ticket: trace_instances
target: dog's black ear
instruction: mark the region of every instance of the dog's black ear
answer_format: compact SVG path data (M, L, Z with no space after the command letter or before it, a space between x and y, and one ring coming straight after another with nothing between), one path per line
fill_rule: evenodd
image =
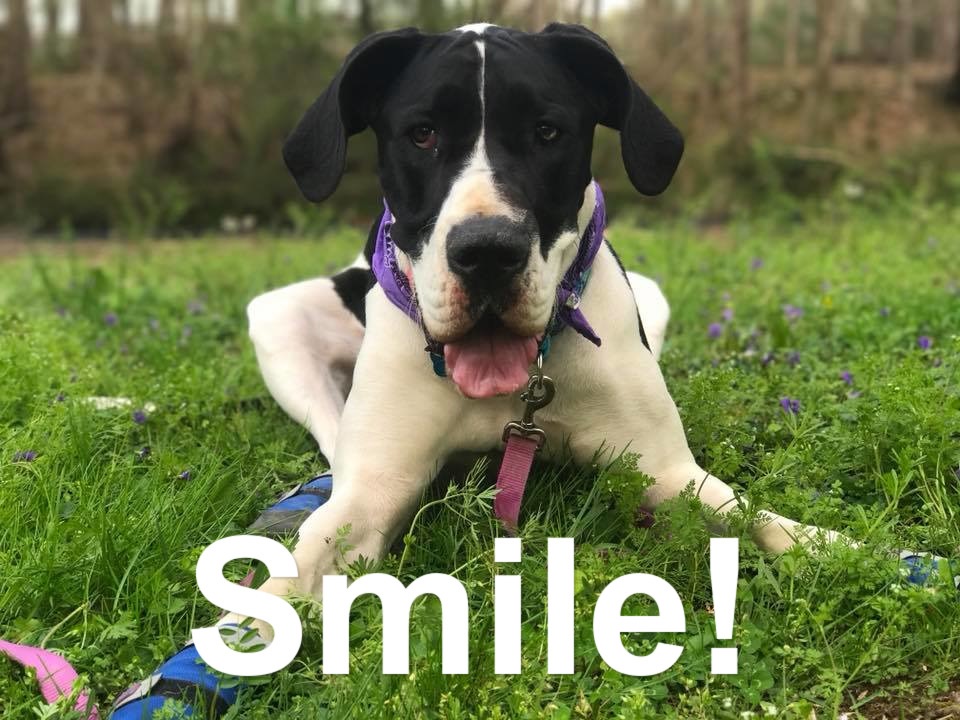
M632 183L638 191L646 195L657 195L667 188L678 166L683 152L684 142L680 132L629 75L610 47L602 38L583 26L558 23L551 23L538 35L553 55L568 67L597 105L601 124L619 131L621 138L621 152L625 168Z
M374 34L361 41L350 53L328 87L308 109L283 146L283 158L303 195L312 202L320 202L330 196L338 185L344 170L348 137L361 131L369 125L387 88L414 56L425 36L413 27L400 30Z

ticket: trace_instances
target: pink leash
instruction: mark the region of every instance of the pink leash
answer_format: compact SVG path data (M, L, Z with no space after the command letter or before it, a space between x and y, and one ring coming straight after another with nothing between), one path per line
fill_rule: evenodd
M535 454L539 449L540 443L532 437L511 433L507 441L505 450L496 485L499 491L494 500L493 509L495 517L499 519L509 533L516 534L521 503Z
M16 644L0 639L0 652L19 664L27 668L33 668L36 672L41 694L45 701L52 704L62 697L69 695L78 676L69 662L56 653L36 647ZM82 691L77 699L75 709L81 712L86 712L88 720L98 720L100 716L97 706L90 701L89 693Z
M535 455L546 442L546 434L534 423L533 414L551 402L555 393L554 381L542 374L542 354L537 360L537 372L531 375L527 388L520 397L526 406L522 420L510 422L504 427L503 438L506 445L496 484L498 492L494 500L493 511L508 533L514 536L517 532L520 507Z

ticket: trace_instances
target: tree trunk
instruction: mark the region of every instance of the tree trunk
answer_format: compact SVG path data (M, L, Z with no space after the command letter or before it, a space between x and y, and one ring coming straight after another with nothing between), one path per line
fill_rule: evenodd
M843 51L846 57L853 59L859 59L863 51L863 23L866 9L864 0L847 0L845 6Z
M800 16L800 0L787 0L787 12L784 33L784 69L790 82L794 81L799 64L798 57L798 47Z
M953 104L960 106L960 37L958 37L955 44L954 53L955 57L954 70L952 77L948 82L946 97L947 101Z
M911 65L913 58L913 0L898 0L896 21L895 60L897 71L897 82L899 98L904 102L911 102L913 95L913 82L911 70Z
M573 4L572 16L569 21L578 24L582 24L584 20L586 5L586 0L575 0Z
M257 10L256 7L257 5L256 0L236 0L236 8L237 22L241 25L246 23L255 15Z
M837 22L836 3L832 0L816 0L816 44L814 77L808 100L810 109L810 129L813 134L813 141L817 143L828 142L832 136L832 128L830 112L832 106L831 99L833 83L833 71L837 32Z
M360 34L365 37L375 32L375 24L372 4L372 0L360 0L360 5L358 19Z
M78 39L82 62L93 70L95 77L102 78L110 58L110 46L113 33L113 15L112 0L80 0L79 10Z
M836 3L832 0L815 0L816 28L814 70L811 83L806 92L806 113L811 142L816 144L829 143L832 137L832 102L833 70L837 40L837 22Z
M44 52L47 58L55 63L60 59L60 4L59 0L45 0L44 5Z
M162 36L169 36L174 34L176 30L176 0L160 0L157 22L157 27L158 33Z
M114 0L114 12L118 19L121 27L128 31L130 27L130 9L128 0Z
M695 98L697 110L702 114L710 101L711 89L709 59L710 38L706 4L708 0L691 0L690 9L690 36L692 44L691 59L692 68L696 78Z
M936 15L937 29L935 37L934 57L936 61L946 66L952 65L960 38L960 0L940 0Z
M750 33L750 0L733 0L733 59L732 72L734 107L733 120L733 135L735 147L740 151L745 152L749 145L750 135L749 106L750 88L749 65Z
M22 129L27 123L30 109L29 57L31 41L26 0L8 0L7 41L0 55L3 59L3 64L0 68L0 127L0 136L10 130Z
M529 31L539 31L546 25L547 12L545 6L547 0L531 0L529 8Z

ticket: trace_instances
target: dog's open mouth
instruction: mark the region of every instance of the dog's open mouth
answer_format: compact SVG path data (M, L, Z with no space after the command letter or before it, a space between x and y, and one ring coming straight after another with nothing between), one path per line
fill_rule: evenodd
M527 383L529 365L537 358L538 341L535 336L522 337L512 333L497 319L484 319L459 340L444 345L444 357L448 375L464 395L471 398L483 398L513 393Z

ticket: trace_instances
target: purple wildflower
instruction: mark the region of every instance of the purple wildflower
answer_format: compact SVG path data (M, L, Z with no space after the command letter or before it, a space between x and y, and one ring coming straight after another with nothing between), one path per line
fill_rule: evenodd
M853 378L852 373L848 370L843 370L840 374L840 378L845 384L853 386Z
M714 322L708 326L708 336L712 339L716 339L720 337L722 333L723 329L722 324Z
M151 448L148 446L144 446L136 452L137 459L142 460L146 459L151 453Z
M755 271L762 268L764 264L764 260L759 257L754 257L751 262L750 268Z
M184 325L182 329L181 335L181 339L185 341L191 337L193 331L191 325Z
M62 318L67 316L67 310L66 308L62 306L58 306L55 311L58 316Z
M779 403L784 412L795 415L799 413L801 405L798 399L787 397L781 397Z
M925 350L929 349L932 344L932 339L928 336L922 335L917 338L917 345L920 349Z
M772 363L775 358L774 352L766 352L761 358L761 364L765 367Z
M160 329L160 322L156 317L151 317L148 321L148 326L152 331L156 331Z
M32 450L23 450L21 451L17 451L13 456L13 462L31 462L35 460L37 456L36 451Z
M142 425L146 423L148 419L147 413L142 409L136 409L132 414L132 418L133 422L139 425Z
M179 480L188 481L191 479L191 469L186 469L177 476Z
M734 314L734 310L730 307L725 307L722 312L722 317L724 322L729 322L733 320Z
M855 399L861 396L861 392L858 390L852 390L847 393L847 397L850 399Z
M66 397L65 393L61 391L56 395L55 400L56 402L61 403L65 401Z
M880 316L883 317L888 317L890 314L890 308L888 307L881 307L879 311Z
M792 367L796 366L800 363L801 357L800 353L795 350L788 353L786 360L788 364Z
M118 322L118 318L117 314L111 311L107 313L103 316L103 323L109 327L115 326Z
M783 305L783 310L785 317L789 320L796 320L802 317L804 313L803 309L797 306L790 304Z
M188 312L193 315L199 315L203 313L206 308L205 304L202 300L198 299L194 299L189 302L187 308Z

